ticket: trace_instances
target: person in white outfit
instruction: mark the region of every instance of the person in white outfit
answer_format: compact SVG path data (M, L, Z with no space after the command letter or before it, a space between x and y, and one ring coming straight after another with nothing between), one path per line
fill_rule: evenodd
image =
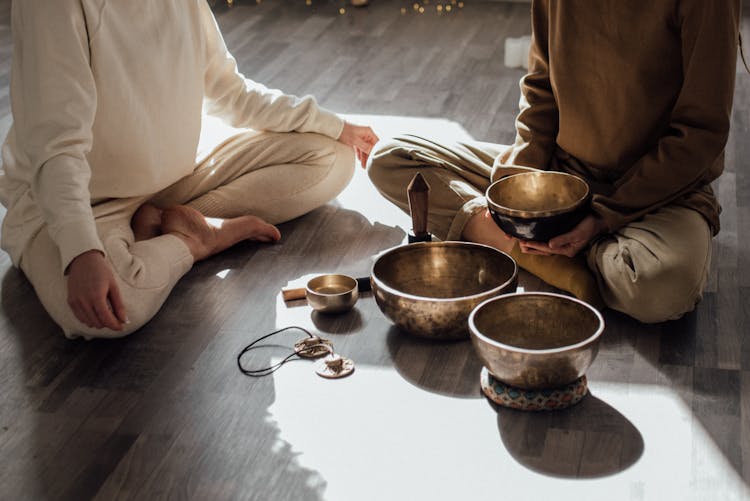
M68 337L117 337L136 331L155 315L178 280L197 262L245 239L272 243L281 239L275 224L296 218L330 201L347 185L353 173L356 154L363 163L378 138L370 128L353 125L319 106L312 97L297 98L251 81L240 74L205 0L165 0L142 2L123 0L23 0L12 4L13 60L10 86L13 123L2 150L3 171L0 177L0 201L8 208L2 227L2 247L29 279L46 310ZM206 151L198 151L207 113L219 117L236 129Z

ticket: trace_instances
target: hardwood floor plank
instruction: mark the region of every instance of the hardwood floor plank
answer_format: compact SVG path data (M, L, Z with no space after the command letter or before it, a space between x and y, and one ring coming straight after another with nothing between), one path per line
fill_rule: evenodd
M741 403L740 444L742 452L742 477L747 483L750 478L750 371L744 369L741 374L741 386L740 391Z
M367 277L377 253L404 242L409 220L381 198L361 171L338 200L280 227L283 237L276 246L242 243L194 267L178 284L155 319L137 333L119 341L68 341L44 311L24 275L0 252L0 499L147 499L158 498L298 500L458 498L495 500L500 483L506 498L631 499L750 499L750 259L750 75L738 68L725 175L714 185L723 207L721 232L714 241L708 288L696 310L677 321L647 326L618 313L605 310L606 328L597 358L587 373L590 395L568 411L529 414L491 406L478 390L481 364L469 341L436 343L404 335L382 315L371 293L363 293L353 311L336 317L312 313L305 300L284 304L279 288L308 274L333 271ZM504 67L504 39L529 33L529 4L465 0L465 8L438 15L435 1L420 15L407 1L373 0L367 8L355 9L340 1L235 0L231 9L217 0L213 11L242 72L255 81L296 94L313 94L323 106L375 125L382 137L424 124L453 139L466 137L508 144L514 139L522 70ZM268 378L242 376L235 365L238 351L262 334L294 324L331 339L337 352L355 360L356 372L347 379L326 382L314 374L312 361L292 361ZM0 134L12 124L7 90L11 65L10 0L0 0ZM267 366L286 356L301 332L284 333L242 359L249 368ZM519 282L525 290L552 290L538 279L522 271ZM750 41L750 18L747 13L741 29Z

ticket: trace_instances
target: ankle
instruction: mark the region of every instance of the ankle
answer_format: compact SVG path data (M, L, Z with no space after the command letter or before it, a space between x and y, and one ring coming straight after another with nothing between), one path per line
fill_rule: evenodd
M515 240L504 233L495 223L488 211L482 211L470 217L462 232L462 240L491 246L506 253L510 253L515 245Z
M162 213L161 231L166 234L171 234L181 239L187 246L196 261L204 259L215 253L217 245L217 229L208 224L204 217L196 210L186 206L176 206L165 209Z

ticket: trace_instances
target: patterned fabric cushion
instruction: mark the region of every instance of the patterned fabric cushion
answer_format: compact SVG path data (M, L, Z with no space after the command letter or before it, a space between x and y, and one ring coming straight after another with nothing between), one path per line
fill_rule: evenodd
M482 369L480 378L482 391L490 400L499 405L520 410L531 411L557 410L566 408L576 404L588 393L587 380L585 375L573 382L562 387L539 390L530 390L513 387L495 378L486 368Z

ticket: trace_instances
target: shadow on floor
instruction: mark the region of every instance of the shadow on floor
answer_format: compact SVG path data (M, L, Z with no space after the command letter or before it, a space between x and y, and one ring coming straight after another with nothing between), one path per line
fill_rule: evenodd
M200 499L239 498L257 494L269 499L286 488L293 499L316 501L322 500L326 482L316 472L299 466L292 446L279 439L280 433L266 411L275 398L272 380L251 381L225 362L242 342L239 336L221 331L222 318L248 298L240 295L232 302L222 290L241 286L241 276L232 284L215 276L222 270L233 269L250 259L257 247L241 246L198 266L180 282L160 313L146 326L128 337L112 340L68 340L45 312L28 281L16 268L7 269L2 280L2 327L8 374L0 415L4 428L2 445L3 468L0 497L8 499L32 499L149 498L170 495ZM282 352L272 349L256 355L255 363L266 365ZM257 478L268 479L263 485L257 485Z
M386 336L387 345L394 367L405 380L417 387L435 393L452 397L467 398L478 398L477 390L482 366L469 339L458 341L439 341L421 338L407 333L392 325Z
M547 475L569 478L593 478L609 476L623 471L635 463L643 454L644 444L641 434L629 420L615 409L590 392L582 401L571 408L557 411L527 412L509 409L491 404L498 414L497 420L500 437L507 450L519 463L532 470Z

